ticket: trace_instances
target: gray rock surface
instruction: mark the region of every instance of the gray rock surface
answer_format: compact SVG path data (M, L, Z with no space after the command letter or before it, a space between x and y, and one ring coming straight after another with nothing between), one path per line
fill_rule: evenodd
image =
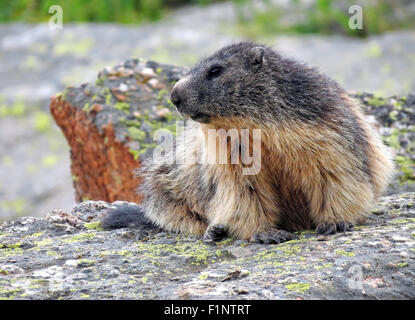
M415 299L415 192L382 198L369 217L353 231L326 237L317 237L313 231L298 232L299 239L276 245L263 245L228 239L213 245L204 244L201 237L179 235L158 231L143 232L138 229L122 229L110 231L101 231L96 218L109 207L109 203L88 201L76 206L71 213L55 211L42 218L24 217L0 225L0 299L282 299Z

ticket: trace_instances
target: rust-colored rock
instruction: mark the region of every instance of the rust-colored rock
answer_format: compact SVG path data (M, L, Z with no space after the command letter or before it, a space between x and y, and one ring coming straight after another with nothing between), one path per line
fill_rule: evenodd
M102 200L112 202L118 200L139 201L139 197L133 192L137 185L138 181L133 175L133 170L139 166L138 161L135 161L127 146L115 139L113 127L111 123L103 126L103 132L100 133L84 111L71 105L60 97L51 99L50 110L55 120L62 130L70 146L71 168L75 193L76 201L82 201L91 199L96 200Z
M137 60L129 60L124 63L112 68L107 68L100 73L95 84L85 84L78 87L69 87L61 94L51 99L50 110L53 117L65 136L70 147L71 167L76 201L93 200L103 200L109 202L121 200L140 202L140 196L135 193L136 188L141 180L133 173L139 166L141 160L151 155L155 145L152 136L153 131L162 127L170 129L178 116L168 98L171 87L183 74L183 69L153 62L141 63ZM157 86L151 86L147 83L157 83Z

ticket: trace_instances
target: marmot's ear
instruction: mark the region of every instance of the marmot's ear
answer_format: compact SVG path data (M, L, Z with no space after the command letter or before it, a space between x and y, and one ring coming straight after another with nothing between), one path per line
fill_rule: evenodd
M252 65L259 66L261 66L263 62L264 56L264 48L259 46L252 48L250 52L250 57Z

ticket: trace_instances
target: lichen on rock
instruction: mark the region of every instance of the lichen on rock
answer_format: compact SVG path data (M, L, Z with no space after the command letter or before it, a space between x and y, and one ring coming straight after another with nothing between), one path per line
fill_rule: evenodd
M407 193L383 198L367 219L353 231L329 236L318 236L311 230L297 233L299 239L276 245L266 245L231 239L227 239L214 245L204 244L201 236L180 235L157 230L123 229L103 231L99 228L99 216L111 206L126 205L122 201L111 204L101 201L89 201L81 203L69 213L55 211L42 218L24 217L0 224L0 299L272 299L415 299L415 193Z
M95 84L84 84L79 87L68 87L63 93L52 98L50 106L51 112L56 122L63 132L71 149L71 167L77 202L90 199L112 201L121 200L140 201L134 192L137 182L133 173L143 159L152 155L155 144L153 137L155 131L162 128L168 129L175 134L175 121L181 119L169 99L169 92L172 86L186 72L183 68L135 59L132 59L114 67L108 67L101 71Z

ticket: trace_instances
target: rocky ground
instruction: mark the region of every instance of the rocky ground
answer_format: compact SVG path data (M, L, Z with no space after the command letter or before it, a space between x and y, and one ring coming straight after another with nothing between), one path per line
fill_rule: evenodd
M81 111L89 114L92 101L100 104L106 112L117 112L121 116L135 115L138 99L116 106L121 96L111 89L123 88L155 63L133 60L102 72L96 82L96 75L103 67L138 57L187 67L199 58L232 41L244 38L235 28L235 15L231 5L224 3L201 9L187 8L175 12L166 20L155 24L139 26L99 25L94 24L64 25L64 30L52 32L44 25L0 24L0 136L0 220L9 219L0 225L0 299L289 299L415 299L415 143L415 94L414 70L415 35L414 31L400 31L372 37L364 40L337 36L284 36L258 39L290 55L318 66L349 89L355 91L368 118L376 122L385 142L394 149L397 171L388 196L381 199L368 218L349 232L328 236L318 236L312 231L298 232L299 239L278 245L261 245L238 240L228 239L213 245L203 243L202 238L167 233L160 230L121 229L103 232L97 219L110 205L104 202L87 201L74 207L74 195L67 143L48 113L49 98L56 95ZM159 88L148 94L163 98L169 93ZM164 66L153 70L159 76L173 67ZM129 130L116 129L126 138ZM136 87L131 97L141 92ZM17 215L31 215L12 220ZM83 82L91 82L86 86L78 86ZM75 86L63 91L66 85Z
M47 109L50 97L63 90L65 86L94 81L96 75L104 66L113 65L132 57L139 57L185 66L189 66L201 57L230 42L245 38L235 27L236 15L231 3L220 3L203 9L190 7L173 12L168 18L158 23L136 26L122 26L114 24L64 24L63 30L51 31L46 24L28 25L14 23L0 25L0 131L0 220L9 219L21 215L43 215L48 211L55 208L70 210L74 203L67 145L62 135L51 119ZM279 49L285 53L317 66L351 90L367 91L386 96L398 94L403 95L415 91L414 73L415 65L415 31L398 31L364 39L348 38L340 36L277 36L258 39Z
M299 239L276 245L255 244L244 241L228 239L213 245L204 244L201 238L173 234L157 231L146 232L135 229L121 229L113 231L102 231L96 218L110 206L104 202L84 202L73 209L72 214L56 211L43 218L24 217L0 225L0 299L415 299L415 192L381 198L380 203L365 222L355 227L354 231L328 236L317 236L311 231L298 233Z

